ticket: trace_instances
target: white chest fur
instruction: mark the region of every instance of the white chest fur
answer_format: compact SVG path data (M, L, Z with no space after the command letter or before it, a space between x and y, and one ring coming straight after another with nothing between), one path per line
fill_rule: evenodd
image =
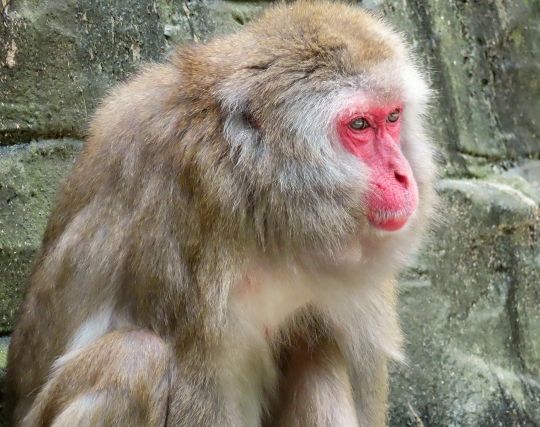
M233 291L231 305L232 316L238 322L241 329L248 329L255 328L268 339L296 311L310 302L313 296L303 277L294 268L272 269L258 267L249 271Z
M249 269L232 289L230 294L228 338L222 353L221 366L225 367L221 372L220 379L225 390L234 390L235 396L230 396L235 406L233 413L242 414L242 420L236 420L236 425L250 426L259 424L262 409L261 402L265 402L265 396L272 393L277 381L277 372L272 351L272 339L280 327L286 324L288 320L296 311L310 302L312 296L305 283L294 269L266 268L258 264L257 267Z

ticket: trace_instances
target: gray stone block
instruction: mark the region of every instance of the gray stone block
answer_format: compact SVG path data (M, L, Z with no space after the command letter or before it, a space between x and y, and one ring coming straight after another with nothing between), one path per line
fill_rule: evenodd
M507 2L489 1L387 0L382 3L385 15L401 29L417 48L427 66L431 70L437 99L434 105L432 117L432 130L451 163L446 165L449 173L474 174L474 170L468 170L469 163L493 164L524 157L538 158L540 151L540 65L536 53L540 47L540 2L523 0Z
M160 60L172 49L173 45L206 40L213 33L229 32L240 27L261 11L265 2L236 2L193 0L189 2L179 2L144 0L128 0L120 2L93 0L45 1L30 0L10 2L0 28L0 145L26 142L35 138L80 137L85 135L87 122L99 100L111 86L138 70L144 62Z
M516 176L505 182L500 176L484 180L443 180L439 187L443 200L441 224L435 229L430 243L419 258L417 266L406 274L401 283L401 315L407 339L408 366L395 367L392 388L392 425L409 425L456 426L534 425L540 422L540 298L538 285L540 281L539 208L533 189L524 182L521 191L515 188Z
M7 147L0 147L0 334L10 332L14 326L14 322L31 263L40 244L42 235L55 195L59 181L70 169L76 154L82 145L79 141L66 139L42 141Z

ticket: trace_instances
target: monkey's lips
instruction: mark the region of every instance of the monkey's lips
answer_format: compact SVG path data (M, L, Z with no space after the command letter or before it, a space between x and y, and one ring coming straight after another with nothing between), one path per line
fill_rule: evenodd
M404 191L402 188L391 188L381 192L373 192L368 196L367 205L367 217L371 225L375 228L390 232L398 231L403 228L416 211L418 204L418 190L415 181L412 181L409 189Z
M369 213L368 218L369 222L376 228L386 231L396 231L404 227L411 215L411 213L400 211L396 212L390 211L377 210Z

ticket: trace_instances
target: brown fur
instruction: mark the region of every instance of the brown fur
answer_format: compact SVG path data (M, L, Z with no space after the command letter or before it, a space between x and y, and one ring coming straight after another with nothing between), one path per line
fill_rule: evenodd
M312 121L343 88L362 89L362 78L375 75L375 93L395 95L395 89L378 81L377 68L388 61L410 62L408 51L399 37L378 20L356 8L334 3L301 2L274 7L243 31L200 46L181 47L165 65L150 65L127 83L113 89L94 116L88 140L70 176L65 181L48 224L9 351L7 393L14 424L27 426L96 425L253 425L264 418L269 425L336 425L353 421L363 426L384 425L387 388L386 359L399 351L401 339L396 317L393 278L408 253L417 246L433 207L433 163L421 127L421 112L410 119L417 121L414 145L403 144L419 185L420 209L406 231L390 237L371 232L362 213L362 169L331 147L329 123ZM291 307L274 326L267 315L262 334L250 330L267 304L277 311L291 302ZM346 262L346 254L357 249L361 252L361 263ZM286 354L280 374L273 359L278 354ZM295 282L308 284L295 293L288 295ZM272 305L274 296L283 296L283 304ZM246 280L257 285L241 293Z

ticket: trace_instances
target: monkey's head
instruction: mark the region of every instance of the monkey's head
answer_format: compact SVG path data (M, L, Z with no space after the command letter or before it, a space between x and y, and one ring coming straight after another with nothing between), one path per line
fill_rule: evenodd
M228 148L234 182L241 189L234 196L243 198L245 216L252 221L261 240L286 239L303 246L339 247L355 238L386 240L419 228L431 206L431 183L434 173L432 154L423 129L423 116L429 97L429 89L404 41L380 20L361 10L340 4L300 2L292 5L282 5L228 40L226 48L222 42L206 46L213 69L224 70L215 83L223 119L223 135Z

